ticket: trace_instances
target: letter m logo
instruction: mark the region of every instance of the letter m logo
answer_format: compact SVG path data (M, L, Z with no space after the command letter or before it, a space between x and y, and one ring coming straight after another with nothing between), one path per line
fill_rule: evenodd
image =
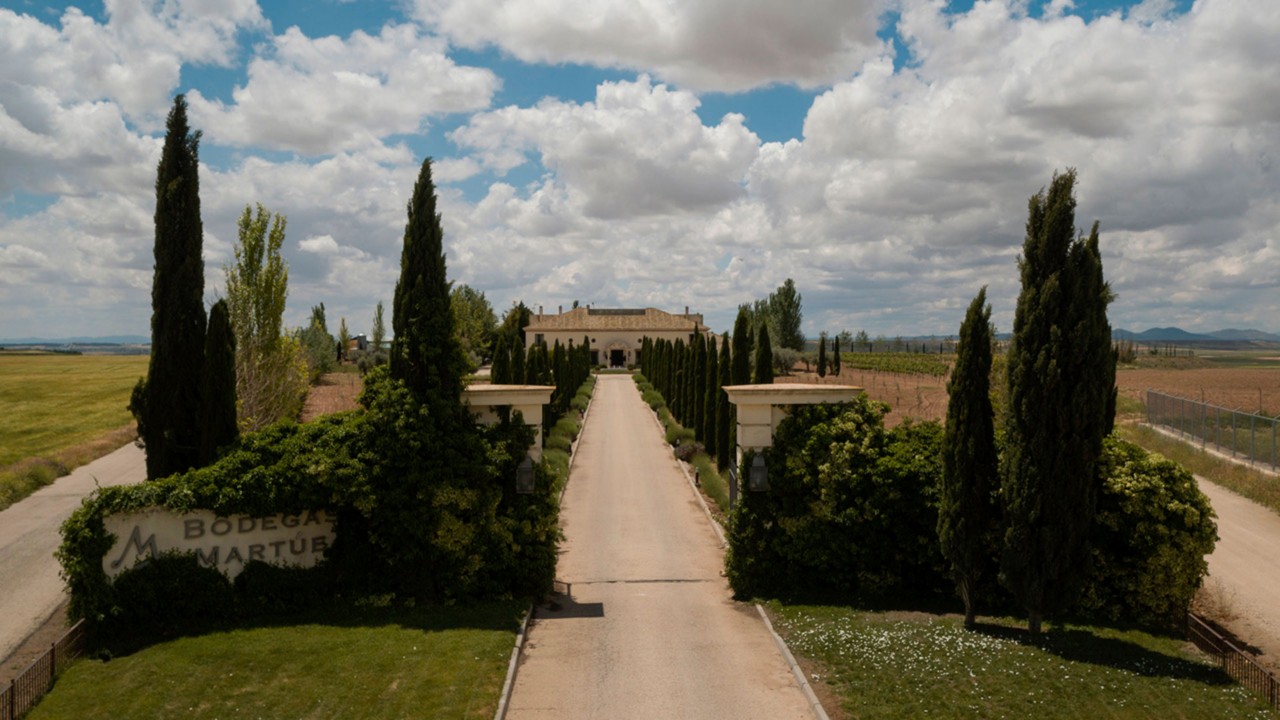
M158 554L154 532L143 541L141 526L135 525L131 534L118 558L111 562L110 566L113 570L118 569L127 559L132 561L129 566L135 565L138 560L155 558Z

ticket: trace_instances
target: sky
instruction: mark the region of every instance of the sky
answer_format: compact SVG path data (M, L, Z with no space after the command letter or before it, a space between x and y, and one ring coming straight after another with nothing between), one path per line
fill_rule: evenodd
M331 329L343 317L352 333L368 332L375 303L393 298L409 195L423 158L432 157L450 279L484 292L499 316L517 300L550 312L573 303L702 312L715 331L729 330L738 305L761 298L792 277L802 295L805 334L864 330L872 336L955 334L970 300L986 285L998 331L1011 329L1028 199L1068 167L1077 169L1078 230L1098 220L1113 328L1280 329L1280 28L1280 1L1244 0L162 0L47 2L0 0L0 338L149 334L155 174L173 96L186 94L191 125L201 130L200 173L207 303L223 295L241 213L257 203L288 218L284 255L290 269L286 325L301 325L323 301Z

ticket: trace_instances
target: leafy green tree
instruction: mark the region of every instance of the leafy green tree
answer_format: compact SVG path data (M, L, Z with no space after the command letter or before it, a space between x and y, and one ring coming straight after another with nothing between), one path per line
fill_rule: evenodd
M375 352L383 349L383 344L385 341L385 331L383 303L379 301L376 306L371 326L370 338L373 349Z
M941 551L950 563L952 576L965 607L965 627L974 628L979 581L992 560L990 551L999 515L995 502L995 493L998 486L998 456L995 440L994 417L990 394L992 328L990 324L990 306L986 304L986 290L984 286L970 305L960 329L956 361L948 385L949 399L943 444L943 473L939 505L938 532Z
M773 353L767 324L762 324L758 329L756 341L754 374L752 382L756 384L771 384L773 380Z
M826 332L820 334L817 362L817 375L821 378L825 377L827 373L827 361L826 338Z
M443 232L436 206L437 200L431 174L431 159L423 161L408 208L401 260L401 273L395 289L392 324L394 335L389 365L392 377L405 383L417 400L433 412L444 413L460 418L466 414L461 398L467 365L456 334L443 246Z
M724 469L729 467L733 452L732 433L733 416L732 405L729 401L727 393L722 388L732 384L733 363L730 353L730 338L726 332L721 339L718 363L718 379L716 393L716 419L717 425L715 446L717 462L720 468Z
M178 95L166 121L167 131L157 171L154 248L155 263L152 288L151 355L146 383L142 386L143 402L139 404L139 431L146 446L147 479L157 479L200 465L201 422L203 414L201 391L207 318L203 303L204 279L198 169L199 131L191 132L187 119L187 105L183 95Z
M528 340L525 336L524 328L532 322L533 315L531 310L521 301L511 307L504 314L499 332L507 336L509 345L514 346L514 341L518 337L522 347L528 347Z
M345 360L348 346L350 339L350 335L344 316L340 320L338 339L338 347L337 358L340 362Z
M461 345L470 362L472 369L481 365L492 356L494 337L497 332L497 320L492 308L482 291L478 291L465 284L454 286L451 292L451 305Z
M202 396L203 418L200 448L200 465L208 465L218 458L219 451L233 444L238 437L236 385L236 362L235 339L231 324L229 307L226 300L220 300L211 307L204 351L205 361L205 371L202 377Z
M335 365L335 339L327 332L324 303L313 306L310 324L296 333L297 340L302 348L306 363L310 382L314 383L324 374L332 371Z
M854 340L854 344L851 346L851 350L858 351L867 352L871 350L871 341L865 330L859 330Z
M239 218L237 242L233 250L233 261L224 266L229 314L235 337L238 422L243 431L256 431L284 419L296 417L301 409L308 386L308 374L297 339L284 335L282 321L288 293L288 267L281 255L287 224L285 217L258 204L255 212L247 205Z
M768 299L768 311L771 321L769 325L771 333L776 333L779 347L792 349L798 352L804 352L805 338L801 330L802 318L802 298L791 278L787 278Z
M1096 506L1098 481L1096 470L1104 436L1111 422L1106 416L1114 387L1114 357L1105 309L1113 296L1103 279L1096 222L1087 238L1076 238L1073 169L1064 174L1055 176L1047 193L1043 190L1030 199L1026 238L1020 263L1022 287L1016 309L1012 343L1008 355L1009 402L1004 499L1008 525L1001 562L1001 580L1027 611L1029 632L1039 634L1043 617L1063 610L1075 600L1088 571L1089 551L1087 542Z

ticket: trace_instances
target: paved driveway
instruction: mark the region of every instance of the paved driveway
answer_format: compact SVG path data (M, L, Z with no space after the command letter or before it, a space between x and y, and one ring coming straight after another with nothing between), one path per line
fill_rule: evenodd
M145 479L145 454L130 443L115 452L77 469L0 513L0 662L9 657L22 641L48 619L65 597L65 587L53 553L61 542L60 525L95 487L139 482Z
M630 378L624 374L598 377L591 413L581 439L561 515L566 536L556 576L571 585L571 595L535 612L507 715L515 720L538 718L813 718L809 705L753 606L733 601L722 571L724 550Z

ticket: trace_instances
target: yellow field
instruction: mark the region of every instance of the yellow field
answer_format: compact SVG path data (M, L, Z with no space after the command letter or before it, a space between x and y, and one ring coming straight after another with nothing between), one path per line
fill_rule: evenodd
M0 354L0 453L0 469L27 458L49 455L99 437L133 421L127 407L133 386L147 372L148 356Z

